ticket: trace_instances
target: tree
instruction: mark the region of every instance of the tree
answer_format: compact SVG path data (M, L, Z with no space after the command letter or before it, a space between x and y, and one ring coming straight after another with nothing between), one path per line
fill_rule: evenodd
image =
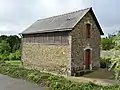
M107 38L101 38L101 49L104 50L109 50L114 48L115 46L115 42L113 42L113 38L109 38L105 37Z
M10 59L17 59L15 58L20 59L20 53L19 48L20 50L21 37L20 39L17 35L5 36L7 35L3 35L1 36L0 37L0 59L4 60L7 59L5 60Z
M5 54L9 53L10 49L9 43L8 43L4 40L2 40L0 44L0 52L1 54Z
M120 32L114 37L113 41L115 44L115 49L120 50Z
M16 35L12 36L9 36L7 40L7 41L9 44L11 48L10 52L12 52L12 53L19 49L20 47L20 45L21 41L20 43L21 39Z
M15 52L16 60L20 60L21 55L20 54L20 50L18 50Z
M4 40L6 41L8 37L9 36L3 35L1 35L0 38L0 43L3 39Z

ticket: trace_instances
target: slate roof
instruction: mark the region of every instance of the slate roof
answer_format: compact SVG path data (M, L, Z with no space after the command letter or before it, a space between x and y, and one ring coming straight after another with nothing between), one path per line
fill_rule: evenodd
M75 25L79 22L88 11L92 9L93 8L87 8L85 9L73 12L60 15L47 18L38 20L29 27L24 31L23 30L22 34L26 34L41 33L50 32L61 31L65 31L72 30ZM102 29L100 28L101 30L101 34L103 35ZM99 25L97 21L98 26L100 27Z

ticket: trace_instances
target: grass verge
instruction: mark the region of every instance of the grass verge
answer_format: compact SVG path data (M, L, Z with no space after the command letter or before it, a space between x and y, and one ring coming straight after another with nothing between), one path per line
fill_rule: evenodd
M26 80L31 81L38 84L39 85L46 86L44 87L49 87L50 90L120 90L120 86L119 85L111 86L102 86L96 85L92 83L86 84L75 82L68 80L61 76L58 76L47 73L45 73L35 70L31 70L23 68L17 65L11 65L10 63L0 62L0 73L6 75L8 75L15 78L25 79Z
M9 64L21 66L21 61L19 60L8 60L10 61L4 61L7 63L11 63Z

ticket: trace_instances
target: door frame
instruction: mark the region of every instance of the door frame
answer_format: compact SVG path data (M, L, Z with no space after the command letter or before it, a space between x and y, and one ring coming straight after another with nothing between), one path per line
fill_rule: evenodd
M86 50L90 50L90 60L89 69L92 70L92 48L88 47L87 46L84 50L84 69L86 69Z

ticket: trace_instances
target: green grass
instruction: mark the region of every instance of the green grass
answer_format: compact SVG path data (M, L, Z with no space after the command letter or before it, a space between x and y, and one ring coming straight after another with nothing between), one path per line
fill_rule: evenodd
M4 61L7 63L11 63L9 64L21 66L21 61L19 60L8 60L10 61Z

